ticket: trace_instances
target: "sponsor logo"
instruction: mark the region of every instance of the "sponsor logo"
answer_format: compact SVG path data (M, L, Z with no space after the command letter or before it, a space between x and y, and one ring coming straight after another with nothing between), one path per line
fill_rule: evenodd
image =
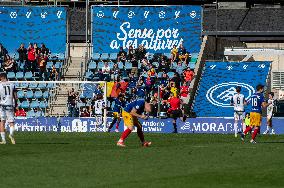
M206 97L209 102L216 106L223 107L233 107L230 103L231 98L236 94L235 88L237 87L235 86L241 86L242 88L242 93L244 93L247 98L245 99L248 99L255 91L253 87L251 85L243 83L235 82L229 82L225 83L222 83L214 86L210 88L207 92Z
M97 16L99 18L103 18L104 16L104 12L102 11L98 11Z
M11 12L10 15L11 18L14 19L17 17L17 12Z

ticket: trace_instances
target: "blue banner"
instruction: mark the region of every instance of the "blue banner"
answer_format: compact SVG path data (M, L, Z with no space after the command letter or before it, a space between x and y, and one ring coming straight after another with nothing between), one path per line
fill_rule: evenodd
M46 47L50 49L52 53L65 53L66 47L66 36L67 32L66 25L67 15L66 8L60 7L34 7L36 6L28 7L7 7L3 6L5 7L0 7L0 43L8 50L9 54L14 54L19 47L21 43L24 43L27 48L29 43L37 43L39 44L44 43Z
M113 6L92 6L92 16L93 20L92 27L93 53L117 53L122 46L125 50L131 45L136 48L142 43L147 50L147 51L153 53L169 53L174 45L179 46L182 42L187 51L194 53L199 53L201 44L201 6L119 6L121 7Z
M40 118L30 118L16 119L15 125L16 131L23 132L21 131L32 132L104 132L104 128L103 123L95 118L80 118L64 117L59 120L55 117L51 117L47 118L42 117ZM188 118L185 123L178 119L177 121L178 133L210 133L225 134L234 133L233 127L234 121L233 119L225 118ZM139 120L142 124L144 132L155 133L171 133L173 130L172 119L163 119L151 118L147 120ZM273 127L275 130L276 134L284 134L284 118L273 118ZM266 118L262 118L261 134L266 130ZM125 129L123 121L121 121L119 127L119 132L123 132ZM111 124L112 118L107 118L107 128ZM239 122L238 128L241 132L241 124ZM115 127L110 131L114 133Z

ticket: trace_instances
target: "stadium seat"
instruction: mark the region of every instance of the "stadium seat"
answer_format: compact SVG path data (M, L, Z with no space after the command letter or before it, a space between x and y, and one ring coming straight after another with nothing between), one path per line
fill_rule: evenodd
M26 109L29 108L30 104L29 106L29 101L24 101L20 104L20 108L21 107Z
M148 60L152 60L154 56L154 54L152 53L148 53L147 58Z
M88 67L89 70L92 70L97 68L97 66L95 62L91 62Z
M94 75L92 72L86 72L85 77L87 79L93 79Z
M12 79L10 80L15 79L15 73L13 72L9 72L7 73L7 77L9 80Z
M32 80L33 79L33 75L32 72L25 72L24 78L27 80Z
M17 80L22 80L24 77L24 73L22 72L17 72L15 76Z
M18 92L17 90L17 98L21 99L25 97L25 94L23 90L19 90Z
M159 67L159 63L158 62L154 62L151 64L155 66L155 68L157 68Z
M28 88L29 84L24 82L25 83L21 83L20 87L23 88Z
M169 60L171 57L171 53L164 53L164 54Z
M56 84L52 83L48 83L46 87L46 88L51 89L55 88Z
M42 109L49 107L48 106L47 102L43 101L42 100L39 104L39 108L43 108Z
M26 113L26 117L30 118L35 117L35 114L33 110L31 110Z
M30 105L30 108L38 108L39 106L39 102L37 101L32 101Z
M132 68L132 63L126 62L125 63L125 69L127 70L131 70Z
M177 67L177 63L176 62L172 62L171 67L171 69L176 69Z
M62 68L62 63L60 62L56 62L55 64L55 68L58 69Z
M111 53L109 59L113 61L115 61L117 58L117 53Z
M189 65L190 69L194 69L195 67L195 62L189 62Z
M27 99L31 99L34 98L34 94L33 91L30 90L26 92L26 97Z
M174 72L168 72L167 74L170 79L174 77Z
M38 86L38 84L36 83L30 83L29 86L30 89L36 89Z
M20 83L15 83L15 88L20 88L21 87Z
M104 62L100 61L97 66L97 67L100 71L104 65Z
M111 70L112 68L113 70L114 63L112 62L108 62L108 64Z
M43 92L43 95L42 95L44 99L48 99L49 97L49 91L47 91Z
M46 83L39 83L37 87L39 89L46 89L47 86Z
M100 58L100 54L98 53L94 53L92 59L95 59L93 60L98 61Z
M159 72L158 74L158 78L162 78L163 72Z
M53 62L47 62L46 68L49 69L51 69L53 64Z
M124 69L124 66L122 62L118 62L118 68L120 69Z
M36 99L39 99L43 97L43 95L42 91L35 91L34 96Z
M110 59L109 58L109 54L107 53L103 53L102 52L101 57L100 59L105 61L106 60Z

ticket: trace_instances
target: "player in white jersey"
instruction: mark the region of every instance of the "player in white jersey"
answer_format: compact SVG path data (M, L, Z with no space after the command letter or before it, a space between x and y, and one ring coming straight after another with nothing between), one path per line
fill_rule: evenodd
M267 128L265 132L262 134L268 134L270 132L271 134L275 134L275 132L272 126L272 119L273 115L274 103L275 99L274 101L274 94L275 93L271 92L269 94L269 99L267 101L268 105L267 110ZM271 133L270 131L271 128Z
M105 106L105 101L103 100L103 96L100 94L97 95L97 100L94 102L93 107L93 116L96 117L97 121L98 126L99 125L103 123L103 117Z
M245 121L244 123L245 116L244 105L245 107L246 103L244 95L240 93L241 91L241 87L239 86L236 87L236 92L237 92L231 99L231 105L234 106L234 118L235 122L234 123L234 127L235 137L237 137L238 132L237 130L238 126L238 122L241 121L242 125L242 130L244 131L246 128Z
M0 82L1 80L0 87L0 113L1 119L0 128L0 132L2 140L0 144L6 144L5 133L5 126L6 120L9 125L10 127L10 132L9 137L11 141L12 144L15 144L14 133L15 130L14 125L14 113L17 100L14 84L8 81L6 73L1 73L0 76Z

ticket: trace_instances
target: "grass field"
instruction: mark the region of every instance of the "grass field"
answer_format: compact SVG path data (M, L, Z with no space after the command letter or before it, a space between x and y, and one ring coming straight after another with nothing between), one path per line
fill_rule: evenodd
M132 133L127 141L127 148L119 148L114 145L120 134L95 133L69 133L63 134L51 133L18 133L16 137L17 145L6 144L0 146L1 171L1 187L13 187L17 188L30 187L110 187L192 187L196 188L201 187L219 188L223 187L234 188L232 187L243 188L284 187L284 136L272 136L268 135L258 138L258 144L242 143L231 135L187 134L146 134L146 138L154 143L149 149L140 147L136 134Z

